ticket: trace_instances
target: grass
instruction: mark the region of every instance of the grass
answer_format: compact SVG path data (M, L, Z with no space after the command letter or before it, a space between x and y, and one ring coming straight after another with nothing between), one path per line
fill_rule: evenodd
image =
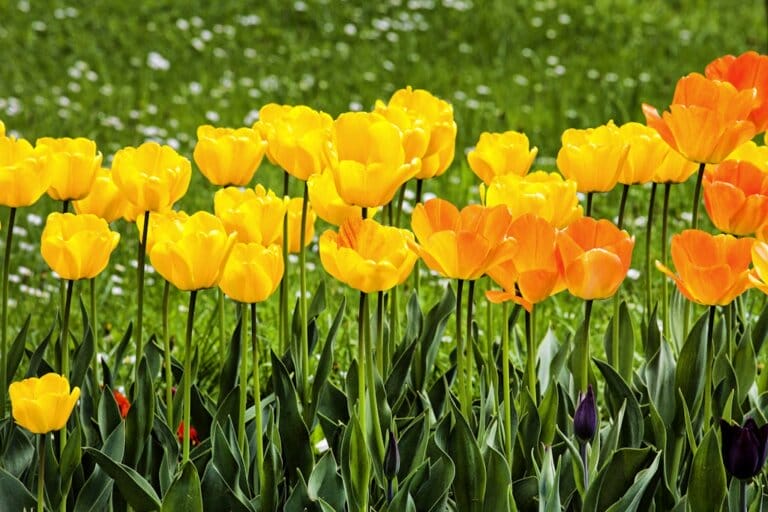
M736 10L729 1L599 0L595 2L540 0L394 0L378 2L334 2L330 0L264 1L246 9L239 1L173 3L166 1L123 2L105 1L87 7L54 1L0 2L0 78L0 116L11 133L33 140L42 136L86 136L96 140L107 162L118 148L152 139L173 145L190 158L198 125L206 123L230 126L251 125L260 107L268 102L303 103L335 115L351 109L366 109L405 85L424 88L453 103L459 128L455 163L443 178L426 184L426 190L461 204L477 201L476 181L462 156L483 131L523 130L540 150L535 167L553 170L561 132L570 127L591 127L613 119L617 124L641 119L640 102L666 107L677 79L723 54L766 49L766 15L761 1L743 1ZM14 330L28 312L34 315L32 332L38 338L51 327L59 287L40 258L37 244L45 214L59 207L45 198L20 214L13 266ZM135 228L123 224L116 227L124 234L114 262L99 281L102 320L120 334L134 314ZM212 187L196 172L189 193L178 205L185 210L212 209ZM159 333L161 283L151 274L148 281L147 330ZM558 296L543 316L573 327L574 302ZM648 190L632 192L627 215L629 229L643 235L633 222L646 214ZM618 191L596 199L597 216L614 217ZM214 292L201 294L201 337L214 311ZM255 179L279 189L280 174L265 163ZM324 278L316 256L312 255L311 287ZM675 195L674 212L688 208L690 192ZM639 298L640 282L627 281L623 293ZM433 284L422 300L430 304L438 299L439 285ZM172 331L182 334L184 315L174 314ZM596 308L598 324L606 321L608 306ZM174 291L173 308L186 301ZM671 231L685 223L676 218ZM638 244L635 269L643 247Z

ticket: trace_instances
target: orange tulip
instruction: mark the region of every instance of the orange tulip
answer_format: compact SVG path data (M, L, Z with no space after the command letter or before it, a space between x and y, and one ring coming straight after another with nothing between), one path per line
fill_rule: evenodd
M429 268L448 278L467 280L475 280L485 274L488 269L511 259L514 254L516 246L514 239L507 237L506 233L511 221L511 217L504 205L491 208L471 204L460 211L452 204L447 201L435 198L416 206L412 215L411 226L419 242L416 249Z
M514 300L522 305L530 312L535 304L564 289L564 284L557 261L556 229L544 219L531 214L526 214L513 221L507 233L517 241L517 250L512 260L503 263L489 269L487 274L505 291L489 291L485 294L489 300L496 303L507 300ZM515 293L516 286L521 296Z
M754 241L751 237L738 239L730 235L723 234L714 236L701 230L686 230L681 233L673 236L671 242L671 254L677 275L657 260L656 267L675 281L680 292L688 299L701 305L727 305L751 286L748 276L751 259L751 251Z
M528 137L525 134L513 131L508 131L503 133L491 133L487 132L481 133L479 140L474 149L468 153L467 159L471 169L486 185L490 185L494 178L498 176L512 174L524 177L528 172L538 152L536 147L530 148Z
M745 161L739 162L727 160L717 166L706 170L703 180L704 201L707 212L712 222L719 230L739 236L754 234L768 218L768 175L750 163Z
M635 238L623 230L619 230L614 224L606 220L598 220L588 217L582 217L557 234L557 257L567 288L572 295L588 300L608 298L615 294L625 277L630 266Z
M672 103L668 111L660 115L654 107L644 104L642 108L648 125L657 130L663 139L671 146L691 161L702 163L718 163L724 160L736 147L749 140L757 133L756 125L749 119L752 112L760 104L754 89L739 91L730 83L717 80L710 80L700 74L692 73L678 81Z
M758 133L765 131L768 126L768 55L761 55L753 51L747 51L739 56L727 55L719 58L710 63L705 69L705 74L707 78L729 82L739 91L755 89L760 105L752 111L749 118L754 124Z
M622 172L629 148L618 128L610 121L606 124L598 127L583 130L569 129L562 134L562 146L557 155L557 167L565 178L576 181L579 192L606 192L613 189Z

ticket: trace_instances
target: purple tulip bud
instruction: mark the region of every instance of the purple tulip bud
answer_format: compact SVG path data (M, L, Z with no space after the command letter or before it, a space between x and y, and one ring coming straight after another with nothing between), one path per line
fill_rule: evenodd
M399 450L396 439L393 432L390 431L388 444L383 463L383 470L385 477L389 480L394 479L398 474L400 467L400 457Z
M580 399L575 411L573 419L574 425L574 432L577 438L584 443L592 440L597 430L597 410L594 393L591 384L585 396L580 393Z
M739 479L750 479L760 473L768 454L768 424L758 428L753 418L748 418L744 423L743 427L736 425L731 425L726 421L721 419L720 424L722 439L722 456L725 467L730 474Z

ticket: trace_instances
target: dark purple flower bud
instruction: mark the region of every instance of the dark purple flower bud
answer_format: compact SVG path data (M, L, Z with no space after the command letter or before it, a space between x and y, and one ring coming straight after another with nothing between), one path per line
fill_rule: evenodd
M400 457L399 450L396 439L393 432L390 431L388 444L383 463L383 470L385 477L389 480L394 479L398 474L400 467Z
M577 438L583 442L591 441L596 433L598 417L597 416L597 410L594 393L591 385L589 385L586 395L580 395L580 400L576 408L573 419L574 425L574 432Z
M733 476L739 479L749 479L759 474L765 462L768 451L768 424L758 428L753 418L748 418L745 422L743 427L736 425L731 425L726 421L721 419L720 424L722 439L722 455L725 468Z

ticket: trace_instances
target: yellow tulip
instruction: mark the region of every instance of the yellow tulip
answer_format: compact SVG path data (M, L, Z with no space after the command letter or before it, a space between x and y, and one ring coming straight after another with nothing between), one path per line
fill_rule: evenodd
M84 138L53 138L45 137L37 140L37 146L45 146L48 150L48 157L46 161L51 180L48 195L55 200L78 200L88 196L97 173L101 167L102 155L97 149L94 141Z
M4 122L1 119L0 122L0 137L5 137L6 133L6 130Z
M501 133L493 133L485 132L481 133L479 140L474 149L468 153L467 158L471 169L486 185L490 184L496 176L512 174L523 176L527 174L538 152L536 147L530 148L528 137L523 133L512 131Z
M41 237L41 253L48 266L63 279L74 280L93 278L106 268L111 254L119 242L120 235L110 230L106 220L91 214L77 215L69 213L51 213L47 218Z
M9 391L12 409L12 416L17 424L35 434L44 434L60 430L64 428L80 395L80 390L77 386L70 390L70 385L66 377L53 373L49 373L40 378L30 378L10 384Z
M725 160L746 161L757 167L764 172L768 172L768 146L763 145L759 146L754 141L747 141L747 142L737 147Z
M131 205L124 198L113 180L111 170L102 168L97 173L95 179L88 195L84 198L73 202L73 207L78 214L92 214L102 218L110 223L124 216Z
M225 265L219 284L220 289L231 299L244 303L255 303L264 301L272 295L277 288L282 278L284 271L281 247L277 245L266 247L256 243L236 243Z
M137 148L127 147L120 150L115 154L112 165L113 179L125 198L140 211L159 211L169 208L186 193L191 177L191 165L188 159L181 156L170 146L162 146L154 142L146 142Z
M341 114L334 123L334 146L332 151L330 168L340 197L349 204L367 208L380 207L390 202L401 185L416 175L419 170L419 159L405 162L405 152L402 145L400 130L379 114L359 112Z
M247 243L257 243L267 246L277 243L282 239L283 222L287 207L286 201L270 190L266 190L262 185L258 185L253 189L241 189L230 187L217 191L214 196L214 211L216 216L220 218L228 233L236 233L238 242Z
M149 254L151 263L160 275L180 290L189 291L210 288L218 284L224 267L235 241L235 234L228 235L220 219L209 213L201 211L192 215L184 222L182 231L179 237L174 239L175 234L167 238L157 238Z
M209 125L204 125L197 128L198 141L193 152L194 159L203 175L213 184L219 186L246 186L251 180L259 166L266 151L267 143L261 136L259 132L251 128L215 128Z
M395 92L387 104L380 101L376 101L375 112L381 114L401 130L406 162L418 158L422 163L416 179L428 179L444 174L454 157L457 127L453 117L453 109L451 104L434 96L426 90L420 89L415 90L408 86Z
M300 244L301 214L303 198L285 198L286 212L288 216L288 244L287 248L289 253L298 253L301 251ZM305 231L305 247L311 244L314 233L314 224L316 220L316 215L312 209L310 204L308 204ZM280 225L279 238L275 243L282 245L282 222Z
M34 204L46 190L50 183L50 176L45 163L47 152L46 148L35 148L26 140L2 136L0 140L0 205L16 208L27 206Z
M157 212L150 214L146 251L149 255L157 240L177 240L181 237L185 223L189 217L184 211L167 210L162 212ZM143 229L145 213L140 213L134 221L138 229L139 240L143 240Z
M513 220L528 213L542 218L557 228L563 228L583 215L583 210L579 203L577 193L577 183L571 180L564 180L559 174L537 171L522 177L512 174L497 176L484 193L484 199L486 206L491 207L501 204L506 205Z
M324 172L311 176L307 182L310 205L315 213L322 219L327 222L334 225L339 226L349 217L362 218L361 208L347 204L339 195L336 188L332 173L328 169ZM368 211L368 216L373 217L373 211Z
M619 129L610 121L606 124L598 127L583 130L575 129L567 129L562 136L562 146L557 155L557 167L566 178L577 182L578 192L607 192L614 188L622 171L629 147L624 140Z
M320 238L319 251L322 264L326 271L340 281L361 292L368 293L388 290L405 281L410 274L418 257L411 247L414 243L413 234L406 230L382 225L372 219L348 218L340 227L338 233L331 230L324 232Z
M619 126L619 133L628 146L627 158L618 178L618 182L627 185L648 183L654 176L658 169L663 163L671 149L663 140L654 129L639 123L632 122Z
M321 172L327 165L326 153L333 121L328 114L314 110L306 106L291 106L267 104L260 111L259 121L252 127L260 132L267 141L267 155L272 163L279 166L292 176L305 181L313 174Z

